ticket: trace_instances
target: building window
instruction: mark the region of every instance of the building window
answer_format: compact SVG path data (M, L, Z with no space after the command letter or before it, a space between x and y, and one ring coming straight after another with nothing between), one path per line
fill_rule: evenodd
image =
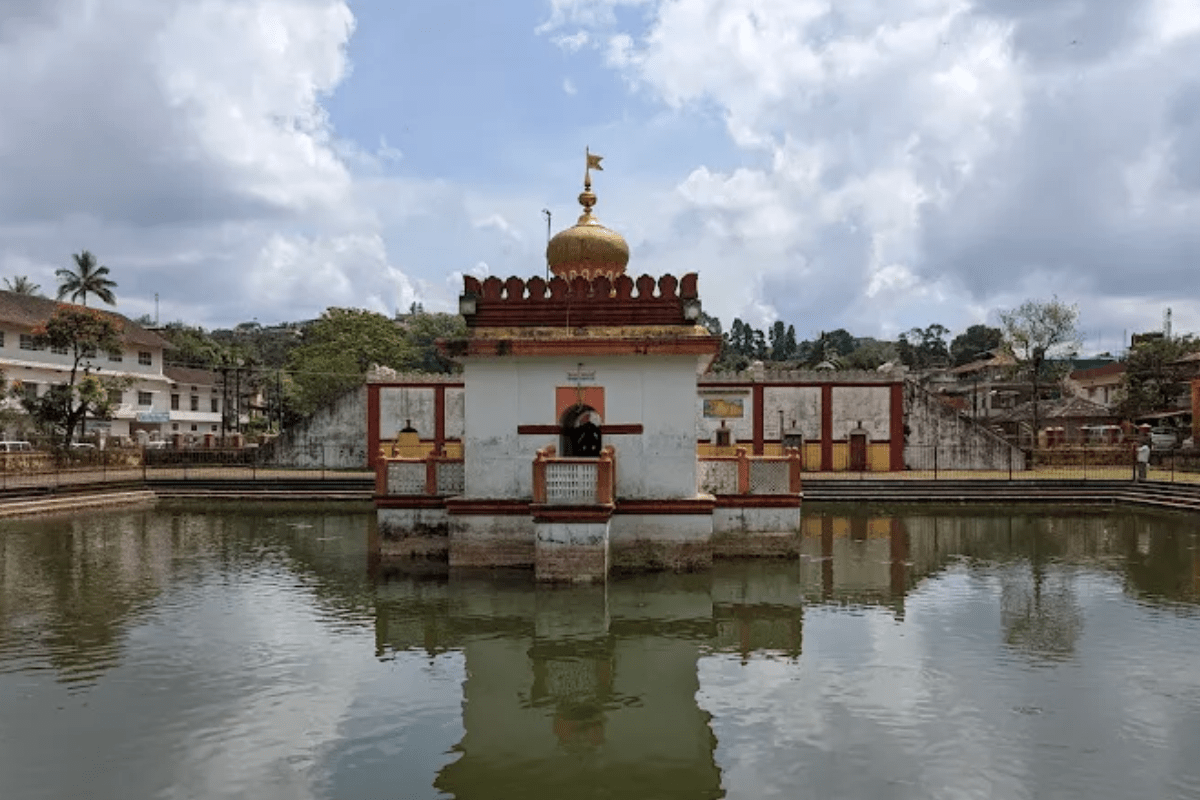
M214 424L210 426L211 431L213 432L217 432L217 425Z
M91 359L97 357L97 352L95 348L91 346L87 346L81 349L81 355L85 358Z
M29 334L20 334L19 345L19 349L32 351L45 349L45 345L42 345L36 342L34 337Z
M179 424L177 423L173 423L172 426L172 431L178 431L179 429Z
M191 426L191 430L192 432L196 432L198 430L198 426L196 424L192 424Z
M210 407L211 412L215 413L219 413L219 398L214 396L210 398Z
M140 391L137 393L138 399L138 406L152 406L153 398L152 392L146 392Z
M138 364L149 366L153 363L151 352L145 351L139 351L138 356Z
M0 330L0 347L4 347L4 332Z
M38 397L38 384L30 382L23 382L21 388L25 399L34 400Z
M180 395L176 393L172 393L170 396L170 409L176 411L180 409Z
M108 401L110 405L119 405L122 403L123 397L122 391L118 389L110 389L107 393Z
M113 362L119 362L123 361L123 355L121 351L109 351L107 355L108 361Z
M191 395L190 400L190 411L199 411L199 397L196 395Z
M51 346L50 351L55 354L62 355L68 355L68 348L65 346Z

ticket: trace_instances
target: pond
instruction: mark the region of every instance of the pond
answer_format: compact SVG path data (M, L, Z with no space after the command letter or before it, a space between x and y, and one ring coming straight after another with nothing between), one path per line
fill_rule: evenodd
M802 556L788 561L719 561L708 573L626 576L600 587L560 588L535 585L528 573L447 574L432 564L397 571L369 563L372 510L332 506L177 505L0 524L0 794L7 798L487 798L1200 798L1200 526L1194 516L1112 510L806 506Z

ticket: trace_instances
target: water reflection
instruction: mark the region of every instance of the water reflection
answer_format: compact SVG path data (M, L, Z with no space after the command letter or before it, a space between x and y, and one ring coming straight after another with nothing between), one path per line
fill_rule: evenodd
M1192 517L1127 513L856 508L808 507L799 560L719 562L704 574L632 576L599 587L535 587L528 573L456 573L426 562L383 571L367 557L373 514L278 506L207 509L181 506L5 525L0 536L0 773L20 797L228 796L287 797L701 797L818 794L859 797L1024 796L1070 792L1118 798L1153 778L1157 796L1200 794L1200 773L1189 753L1199 729L1200 553ZM122 765L121 779L95 779L105 765ZM66 751L85 754L65 766L53 754Z

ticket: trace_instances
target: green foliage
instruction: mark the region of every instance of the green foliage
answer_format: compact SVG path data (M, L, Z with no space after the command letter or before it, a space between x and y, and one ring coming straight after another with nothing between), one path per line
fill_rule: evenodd
M950 354L954 366L960 366L981 358L984 353L997 349L1001 346L1003 339L1003 332L1000 328L996 328L981 324L976 324L971 326L964 332L955 337L950 344Z
M190 326L180 321L167 324L157 332L171 345L164 353L164 361L170 365L207 369L213 369L232 360L229 348L217 342L202 327Z
M364 381L367 370L374 364L401 370L415 369L420 363L420 355L408 340L399 326L385 315L360 309L330 308L302 332L299 345L288 356L290 379L289 405L294 415L307 416Z
M114 281L108 278L109 268L98 265L95 255L84 249L81 253L72 255L76 265L74 270L65 268L55 271L60 282L57 295L59 301L68 296L73 301L77 300L86 306L88 295L93 295L109 305L115 305L116 301L113 291L117 285Z
M12 278L4 278L6 290L18 294L32 296L41 296L40 289L40 285L33 282L26 276L23 275Z
M858 340L857 348L843 359L843 364L847 369L864 370L875 370L884 364L898 360L898 348L894 343L866 337Z
M85 308L64 306L57 309L47 322L32 331L36 345L67 351L73 359L67 382L54 385L38 397L27 394L21 384L15 383L9 390L43 432L60 438L63 449L69 447L77 429L86 417L104 419L111 416L110 390L126 388L129 379L108 378L103 379L96 375L91 361L97 353L121 349L122 326L117 319L105 313Z
M935 323L923 329L915 327L899 336L896 349L901 362L912 369L921 370L947 366L950 361L950 354L944 338L951 332L942 325Z
M1078 308L1053 298L1048 301L1027 300L1017 308L1000 312L1004 344L1017 362L1015 371L1032 385L1033 431L1039 431L1038 405L1041 386L1062 378L1068 366L1065 357L1075 355L1082 343L1082 336L1078 328Z
M1134 420L1147 414L1170 409L1188 389L1187 379L1193 370L1185 363L1178 363L1183 356L1200 351L1200 341L1189 335L1183 337L1142 340L1129 351L1117 406L1118 411L1125 419Z
M455 372L461 369L458 365L442 356L436 345L437 339L448 339L461 338L467 335L466 321L461 315L445 313L427 313L420 311L407 318L402 331L410 347L415 351L416 369L426 372Z

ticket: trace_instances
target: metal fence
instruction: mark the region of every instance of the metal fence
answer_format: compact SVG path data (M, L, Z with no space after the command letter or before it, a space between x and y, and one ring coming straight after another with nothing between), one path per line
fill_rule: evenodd
M906 469L903 473L889 472L865 473L836 473L840 477L856 479L912 477L921 479L954 480L977 478L993 480L1025 480L1042 478L1056 480L1134 480L1136 468L1136 448L1130 445L1096 445L1063 446L1005 453L986 469L960 469L947 467L955 463L953 445L909 446L905 448ZM1200 448L1157 450L1151 452L1146 479L1173 482L1200 482ZM832 477L834 473L823 473Z
M338 477L372 477L364 464L359 469L347 468L345 448L337 445L319 446L308 445L309 459L301 466L284 466L273 462L269 451L253 447L238 449L146 449L116 448L103 450L39 451L28 453L0 453L0 491L51 488L93 483L143 482L147 480L275 480L304 479L319 480Z

